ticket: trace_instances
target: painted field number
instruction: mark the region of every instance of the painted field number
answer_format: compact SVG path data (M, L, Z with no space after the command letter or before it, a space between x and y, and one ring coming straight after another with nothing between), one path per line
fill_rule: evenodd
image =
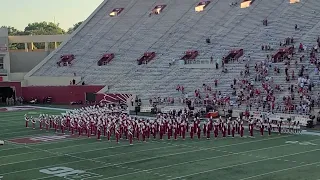
M286 144L292 144L305 145L306 146L311 145L313 146L318 145L310 142L303 141L305 142L293 141L286 141Z
M101 177L101 175L84 171L82 170L76 170L72 168L66 167L51 167L53 168L41 169L40 172L45 174L54 176L62 178L69 180L86 180L87 178L100 177Z

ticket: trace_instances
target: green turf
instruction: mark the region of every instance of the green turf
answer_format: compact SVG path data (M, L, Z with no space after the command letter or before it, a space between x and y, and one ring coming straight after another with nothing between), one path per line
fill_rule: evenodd
M208 140L204 138L197 140L150 140L146 143L135 141L133 146L129 146L127 141L123 140L117 145L113 139L110 143L104 139L100 142L93 137L89 139L85 137L37 144L14 144L7 141L5 146L0 146L0 177L4 180L35 180L86 179L144 180L166 180L170 179L203 180L307 180L320 180L320 136L289 135L258 136L257 132L255 138L221 138ZM19 138L54 134L43 131L24 128L24 120L23 116L27 111L35 116L39 113L59 114L61 112L50 110L31 110L16 112L6 112L0 113L0 139L9 140ZM84 171L88 173L80 173L76 176L71 175L63 177L60 170L61 177L43 173L45 168L66 167ZM312 142L317 145L285 144L286 141Z

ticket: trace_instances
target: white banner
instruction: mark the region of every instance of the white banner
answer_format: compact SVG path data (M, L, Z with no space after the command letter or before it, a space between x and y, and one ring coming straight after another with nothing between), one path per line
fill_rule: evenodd
M7 52L8 51L8 47L5 45L0 45L0 52Z

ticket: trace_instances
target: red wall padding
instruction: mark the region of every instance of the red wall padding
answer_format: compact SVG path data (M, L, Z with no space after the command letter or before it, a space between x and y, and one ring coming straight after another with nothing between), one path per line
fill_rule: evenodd
M29 87L22 87L22 94L24 98L24 99L29 100L33 98L37 98L41 101L46 97L51 96L52 98L53 103L60 103L67 104L71 102L72 101L81 101L85 102L85 93L95 93L102 89L105 86L31 86Z
M85 102L85 93L96 93L104 87L104 86L81 85L77 86L37 86L21 87L21 82L0 82L0 87L14 87L16 93L16 97L22 97L26 100L30 100L34 98L38 99L41 103L45 97L52 96L52 102L62 104L68 104L73 101L80 101ZM103 99L107 100L107 102L119 102L119 98L116 96L120 96L122 100L129 95L117 94L108 94L105 99L105 94L97 94L96 101L99 102Z

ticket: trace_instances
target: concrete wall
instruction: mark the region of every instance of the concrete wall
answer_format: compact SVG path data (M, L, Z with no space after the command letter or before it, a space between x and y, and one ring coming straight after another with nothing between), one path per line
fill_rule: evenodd
M26 82L25 86L66 86L70 85L70 81L74 79L76 82L76 84L80 82L81 81L81 77L78 76L74 77L55 77L37 76L31 76L33 77L29 77L25 78ZM101 89L100 87L99 91Z
M10 64L11 72L15 73L20 72L28 72L32 69L44 59L50 52L48 52L42 51L44 52L10 52Z
M191 64L186 64L185 65L184 60L180 60L178 61L179 65L179 68L184 68L189 69L187 68L194 69L215 69L216 67L215 62L216 62L218 61L213 61L211 64L210 60L204 59L206 60L201 60L191 61L192 63L193 64L189 63Z
M0 45L7 45L8 47L8 41L7 37L1 37L0 35Z
M24 75L27 73L25 72L23 73L10 73L8 79L11 81L23 81L24 79Z
M5 47L8 47L8 30L5 28L0 28L0 45L1 49ZM0 53L1 56L4 56L4 69L8 71L6 72L10 72L10 59L9 52L6 50L1 50Z
M6 28L0 28L0 37L6 37L7 39L8 35L8 29Z

